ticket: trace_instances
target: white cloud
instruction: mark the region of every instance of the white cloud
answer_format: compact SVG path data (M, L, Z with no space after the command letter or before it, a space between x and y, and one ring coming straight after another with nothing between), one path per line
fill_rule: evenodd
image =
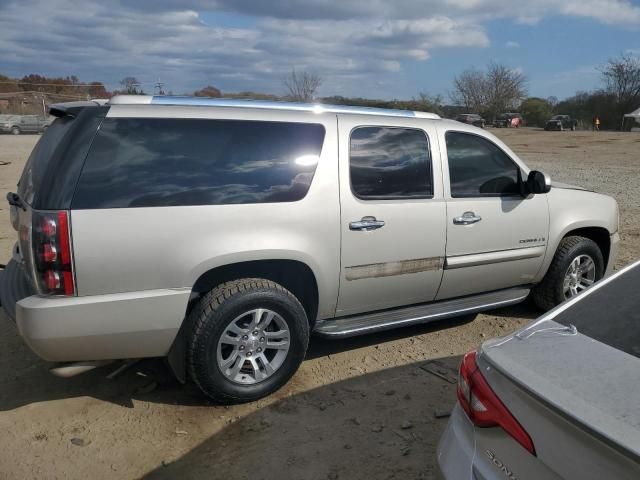
M508 48L519 48L520 46L520 44L518 42L509 40L511 41L507 41L505 45Z
M498 0L273 0L266 2L246 0L120 0L116 3L84 0L81 9L73 0L0 0L0 55L3 73L19 75L36 72L52 75L76 74L83 80L106 80L112 88L122 76L133 75L144 81L155 82L159 76L176 93L189 91L210 83L228 91L250 89L282 93L281 79L292 67L314 70L324 77L330 90L322 93L377 95L382 84L394 87L406 80L401 77L406 62L428 62L435 50L488 47L491 42L484 25L495 19L532 24L547 16L562 15L592 18L600 22L633 28L640 27L640 8L626 0L531 0L515 4ZM242 27L231 28L215 24L215 12L220 10L245 15ZM209 12L206 25L198 12ZM517 41L508 41L506 47L517 48Z

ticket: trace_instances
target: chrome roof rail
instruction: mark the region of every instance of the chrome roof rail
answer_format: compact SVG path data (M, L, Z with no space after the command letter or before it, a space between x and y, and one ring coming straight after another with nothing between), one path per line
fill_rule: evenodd
M301 103L278 101L252 100L182 96L160 96L138 95L117 95L110 100L109 105L139 105L143 104L158 105L193 106L249 108L296 111L318 113L337 113L371 115L439 119L439 115L427 112L369 107L334 105L315 103Z

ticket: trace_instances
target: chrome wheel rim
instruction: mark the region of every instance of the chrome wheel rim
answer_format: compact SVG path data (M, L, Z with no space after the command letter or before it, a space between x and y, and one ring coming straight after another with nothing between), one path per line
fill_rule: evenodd
M563 285L563 293L566 298L570 298L578 294L590 286L595 282L596 270L594 260L588 255L580 255L573 259L565 274Z
M286 322L279 314L269 309L260 308L245 312L230 322L221 336L217 346L216 360L219 369L227 379L235 383L247 385L259 383L271 377L284 363L290 347L290 332Z

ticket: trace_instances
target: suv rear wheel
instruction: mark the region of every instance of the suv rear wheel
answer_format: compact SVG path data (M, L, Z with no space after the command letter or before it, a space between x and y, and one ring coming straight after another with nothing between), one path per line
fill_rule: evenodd
M533 289L533 300L538 307L545 310L549 310L565 300L577 295L597 281L601 279L604 273L604 262L601 250L593 240L578 236L568 236L563 239L542 282Z
M293 294L277 283L263 279L242 279L219 285L201 299L188 318L189 324L187 361L191 377L204 393L215 401L221 403L237 403L253 401L268 395L283 386L296 372L306 353L309 339L309 324L304 308Z
M16 126L15 126L11 128L11 133L14 135L19 135L21 132L20 128Z

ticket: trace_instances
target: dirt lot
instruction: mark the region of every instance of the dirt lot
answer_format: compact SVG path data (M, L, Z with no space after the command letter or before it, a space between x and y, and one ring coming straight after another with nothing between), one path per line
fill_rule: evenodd
M35 478L190 478L259 479L282 478L305 479L427 479L436 476L435 447L447 420L435 417L453 405L456 386L445 379L453 379L460 356L488 337L502 335L524 324L539 313L528 304L478 315L472 322L468 318L344 341L313 340L309 356L290 384L270 398L250 405L226 408L209 405L193 386L181 387L165 375L160 362L148 361L134 366L113 381L104 379L110 367L68 380L57 379L47 373L47 364L32 354L19 338L13 324L0 314L0 479ZM640 135L634 133L548 132L524 129L494 131L533 167L541 169L560 181L581 185L613 195L620 203L622 244L617 267L640 257ZM0 138L0 195L12 190L37 136L4 136ZM8 260L15 236L9 225L6 205L0 200L0 262ZM439 362L434 376L432 362Z

